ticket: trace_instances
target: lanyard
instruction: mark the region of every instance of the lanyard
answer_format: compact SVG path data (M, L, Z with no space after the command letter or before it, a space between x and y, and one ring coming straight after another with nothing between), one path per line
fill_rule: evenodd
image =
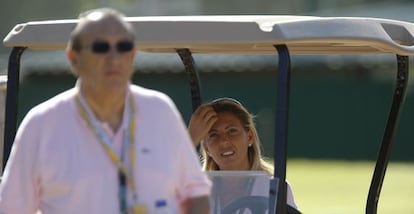
M128 184L133 193L135 201L137 200L136 193L136 187L135 182L133 178L133 173L129 174L127 168L123 162L121 157L116 154L114 147L108 135L99 124L97 120L90 113L88 114L85 104L81 102L80 94L76 98L78 110L83 119L87 123L89 128L94 132L101 144L107 154L114 164L118 167L119 173L119 192L120 208L123 213L128 209L127 202L127 186ZM127 118L129 126L127 130L124 135L122 145L121 147L122 149L121 153L123 153L125 147L127 147L129 152L129 160L132 171L134 169L135 155L135 151L134 147L135 141L135 104L132 95L129 95L130 98L129 103L130 104L125 110L127 114L125 118Z

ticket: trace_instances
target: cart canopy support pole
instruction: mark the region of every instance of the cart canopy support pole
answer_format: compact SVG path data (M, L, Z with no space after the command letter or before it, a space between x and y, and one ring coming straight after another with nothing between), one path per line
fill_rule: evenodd
M201 87L201 82L199 76L198 70L195 63L190 50L186 48L182 48L184 49L176 49L176 51L180 57L185 68L185 70L189 78L192 102L192 108L193 112L200 106L202 102ZM197 152L200 154L201 147L200 143L196 148Z
M288 133L288 122L290 87L290 58L289 51L286 45L275 45L275 47L278 52L279 59L278 64L277 86L276 111L276 128L275 133L274 156L275 167L274 170L274 177L271 181L270 185L269 200L269 213L285 214L287 211L287 199L286 168Z
M380 194L388 163L391 151L391 147L394 141L395 134L397 129L398 122L401 110L405 99L406 89L408 82L408 61L409 63L408 56L403 56L397 55L397 79L395 88L393 98L391 109L388 118L381 145L377 159L375 168L371 183L367 200L366 209L366 214L377 214L377 207Z
M9 57L8 72L7 87L6 100L5 119L4 136L3 159L3 170L9 157L12 146L15 136L17 128L17 115L19 82L20 64L21 56L26 48L27 47L14 47L11 52Z

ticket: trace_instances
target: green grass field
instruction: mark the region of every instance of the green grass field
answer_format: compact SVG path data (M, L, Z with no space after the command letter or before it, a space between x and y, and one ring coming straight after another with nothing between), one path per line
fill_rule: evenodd
M365 212L366 201L375 164L374 162L328 161L300 160L288 160L287 175L287 179L293 188L295 199L302 213L307 214L361 214ZM397 163L391 162L388 166L381 193L378 205L378 214L414 214L414 163Z

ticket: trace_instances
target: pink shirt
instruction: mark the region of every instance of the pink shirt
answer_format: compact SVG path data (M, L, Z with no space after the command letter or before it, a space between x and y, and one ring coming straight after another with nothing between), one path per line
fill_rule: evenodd
M10 157L6 167L0 189L0 213L34 213L40 209L43 214L60 213L95 213L110 214L119 213L118 192L118 169L107 156L97 138L91 131L78 112L75 100L78 90L74 88L56 96L34 108L29 112L19 127ZM134 97L136 105L135 114L136 155L134 175L137 187L138 202L148 207L148 213L154 213L159 209L172 213L178 213L180 202L192 197L210 194L211 182L202 170L184 123L178 111L172 101L164 94L137 86L130 85L130 94ZM123 137L116 132L112 139L115 143ZM161 208L156 206L161 204L166 205Z

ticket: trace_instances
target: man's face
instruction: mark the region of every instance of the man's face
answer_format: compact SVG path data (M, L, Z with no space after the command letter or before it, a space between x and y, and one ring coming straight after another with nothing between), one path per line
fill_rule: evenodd
M68 55L76 72L82 80L82 87L86 90L92 90L98 92L104 91L109 93L113 90L124 90L133 73L133 66L135 51L133 44L133 39L124 26L119 23L119 21L113 18L108 18L99 22L93 22L86 25L84 30L81 35L81 48L79 52L71 51L73 53Z

